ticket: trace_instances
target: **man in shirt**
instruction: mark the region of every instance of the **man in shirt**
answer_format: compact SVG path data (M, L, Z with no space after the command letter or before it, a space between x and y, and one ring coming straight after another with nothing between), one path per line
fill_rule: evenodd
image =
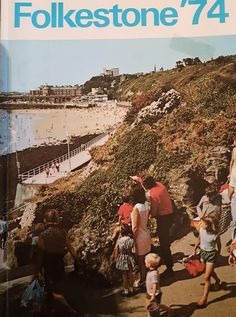
M157 218L157 234L159 239L161 256L167 268L163 274L162 272L162 277L168 277L173 276L173 261L170 248L170 238L169 231L171 226L173 222L173 206L168 192L166 187L160 182L156 182L150 175L144 180L143 184L145 188L149 190L150 204L150 212L151 216Z

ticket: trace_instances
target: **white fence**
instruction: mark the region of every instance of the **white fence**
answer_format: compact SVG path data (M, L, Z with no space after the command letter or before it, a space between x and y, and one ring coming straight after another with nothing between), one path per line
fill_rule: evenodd
M81 145L77 148L57 158L47 162L35 168L23 173L19 175L19 179L22 181L24 181L28 179L45 171L46 168L50 168L52 164L61 163L65 161L83 151L107 135L107 133L103 133L98 136L94 138L86 143Z

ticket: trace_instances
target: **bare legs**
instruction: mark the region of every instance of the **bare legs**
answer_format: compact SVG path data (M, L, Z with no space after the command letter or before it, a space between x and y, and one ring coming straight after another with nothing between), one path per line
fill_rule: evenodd
M146 273L147 271L145 263L145 255L140 255L142 256L137 256L138 265L140 274L140 283L141 283L145 282L146 278Z
M52 295L54 300L58 301L59 302L66 307L68 308L66 309L68 309L70 313L75 314L77 314L77 311L72 308L64 296L64 295L57 293L53 292Z
M128 271L122 271L122 273L123 285L124 289L128 290L128 289L133 287L133 274L131 269Z
M213 277L216 281L217 284L221 283L220 282L220 280L216 273L215 274L214 268L214 264L212 263L206 263L206 266L204 278L205 282L203 295L198 302L198 305L201 306L205 305L207 301L208 296L211 283L211 277Z

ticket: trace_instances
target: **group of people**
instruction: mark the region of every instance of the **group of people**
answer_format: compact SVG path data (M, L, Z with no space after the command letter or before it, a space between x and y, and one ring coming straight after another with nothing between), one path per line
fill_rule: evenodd
M46 166L45 170L46 176L47 177L48 177L57 171L58 173L60 170L60 165L57 161L56 163L52 163L51 166Z
M169 232L174 219L173 206L168 192L166 188L161 182L156 182L150 175L143 181L138 177L133 177L139 184L132 188L129 196L125 195L123 198L123 203L118 211L119 217L118 225L120 229L116 229L112 239L114 239L120 231L120 236L116 244L116 268L122 272L123 286L124 289L121 295L130 296L134 293L134 286L146 289L149 302L148 308L153 303L160 306L161 291L160 288L160 275L158 272L158 267L162 261L166 266L166 270L161 274L161 278L170 277L174 275L173 266L173 261L170 248L170 237ZM221 284L220 279L214 270L218 254L220 254L221 248L220 236L222 232L219 226L222 208L222 204L231 205L231 212L233 220L232 242L229 248L229 264L234 265L236 261L235 211L232 199L235 195L235 191L231 192L232 180L229 186L224 186L217 187L215 183L210 185L206 190L206 194L201 199L197 207L199 222L197 238L192 255L196 255L198 248L200 248L200 259L205 265L205 270L204 279L205 281L203 294L196 304L199 307L205 307L211 283L211 277L216 280L213 288L216 290L220 289ZM160 245L160 251L158 255L151 252L151 241L148 226L148 221L151 216L157 220L157 234ZM134 281L133 272L137 262L140 277L138 283ZM170 312L167 306L161 307ZM232 179L232 167L230 180Z
M116 268L122 272L123 289L122 296L132 296L134 289L147 289L147 295L148 307L154 303L159 307L171 313L168 307L161 304L160 276L158 272L158 267L162 261L166 265L166 269L161 275L162 278L170 277L174 275L173 266L173 261L170 248L170 228L174 219L173 207L170 196L165 185L160 182L156 182L150 175L143 181L139 178L134 178L138 183L131 189L130 193L123 196L123 202L118 211L119 218L118 227L114 232L112 239L117 238L117 231L120 235L115 246L116 260ZM151 240L148 223L151 216L157 219L157 233L160 245L160 255L151 252ZM140 276L138 280L134 281L133 273L136 266L136 262Z

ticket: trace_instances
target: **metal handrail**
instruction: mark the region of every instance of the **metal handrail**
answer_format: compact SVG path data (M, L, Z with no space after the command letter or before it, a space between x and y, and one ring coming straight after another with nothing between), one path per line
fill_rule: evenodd
M41 165L26 172L20 174L19 177L22 181L24 181L29 178L33 176L37 175L43 172L44 172L46 167L50 167L53 163L61 163L65 161L83 151L93 144L107 135L107 133L103 133L99 135L86 143L71 151L70 152L69 154L67 153L57 158L47 162Z

